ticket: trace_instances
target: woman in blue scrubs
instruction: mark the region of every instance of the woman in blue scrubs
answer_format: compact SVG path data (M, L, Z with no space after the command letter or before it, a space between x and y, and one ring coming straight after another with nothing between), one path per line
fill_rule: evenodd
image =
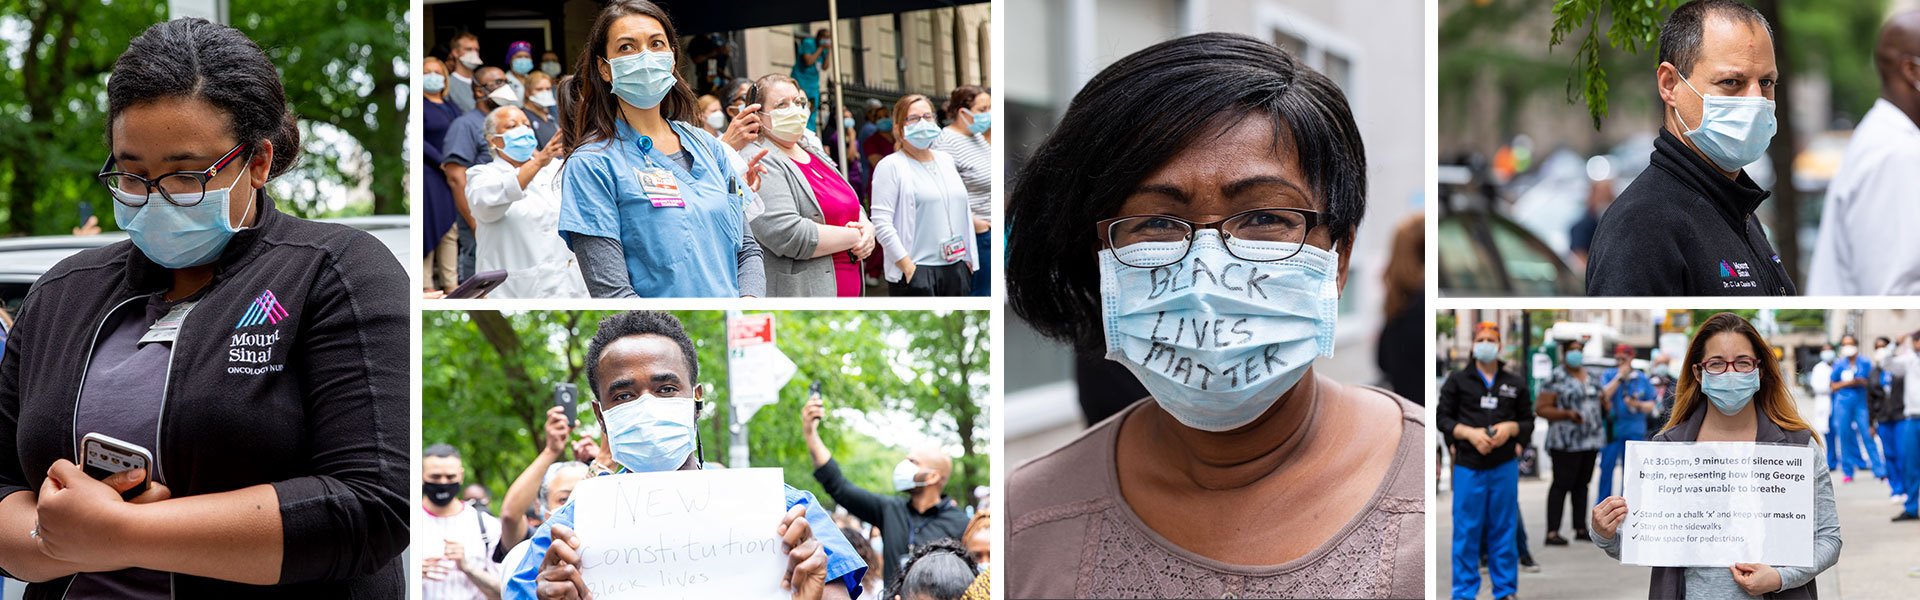
M734 150L691 123L696 116L695 95L674 69L679 39L664 11L647 0L617 0L607 4L593 26L578 63L579 96L571 120L561 130L568 153L561 177L563 205L558 228L578 259L593 297L758 297L764 294L765 278L759 247L746 224L746 211L759 184L761 151L737 173L726 154Z

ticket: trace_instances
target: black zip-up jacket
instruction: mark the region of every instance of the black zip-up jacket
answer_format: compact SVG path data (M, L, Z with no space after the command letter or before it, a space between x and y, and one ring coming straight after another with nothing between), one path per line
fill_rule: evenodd
M1592 240L1586 272L1586 290L1590 296L1675 296L1794 295L1796 291L1753 212L1769 196L1743 171L1730 180L1663 127L1648 166L1604 213Z
M885 554L883 564L885 581L892 582L911 548L942 538L960 541L969 521L964 509L955 501L945 495L924 513L913 511L908 494L900 493L882 495L860 487L844 477L835 459L829 459L825 464L815 469L814 475L828 495L851 515L881 528Z
M285 546L278 586L260 587L180 574L171 576L175 598L401 598L404 594L404 566L399 557L408 540L409 305L407 276L391 253L371 235L345 226L307 221L284 214L262 193L256 226L237 232L217 260L217 272L177 334L164 388L153 476L178 497L217 493L270 483L276 491ZM0 497L39 489L56 459L78 460L74 417L85 370L106 317L125 302L169 289L172 276L125 240L66 258L38 280L25 300L0 362ZM63 598L72 576L27 586L28 600Z
M1442 384L1436 408L1436 426L1453 453L1455 464L1477 470L1485 470L1513 460L1522 446L1530 442L1535 420L1525 379L1504 369L1504 363L1496 370L1491 394L1481 373L1475 365L1451 373ZM1518 432L1509 442L1483 455L1471 445L1452 436L1455 425L1462 425L1481 429L1504 421L1514 421L1518 426ZM1483 407L1482 400L1490 396L1494 399L1494 408Z

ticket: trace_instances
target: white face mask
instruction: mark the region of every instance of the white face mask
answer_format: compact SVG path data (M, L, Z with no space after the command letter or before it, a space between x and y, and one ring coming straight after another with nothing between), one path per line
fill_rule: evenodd
M706 115L705 122L708 127L716 131L724 130L726 125L726 119L723 111L714 111Z
M478 50L474 50L461 55L457 60L470 69L477 68L482 65L482 61L478 54Z
M903 459L896 467L892 478L896 491L906 492L922 487L927 484L915 480L917 476L923 472L918 465L908 459Z
M503 85L488 94L488 98L492 99L500 106L512 106L517 107L521 106L520 98L511 85Z
M529 99L533 103L542 107L550 108L556 105L556 101L551 90L542 90L542 91L532 94Z
M1743 96L1707 96L1701 94L1682 77L1681 82L1702 99L1702 115L1700 124L1684 133L1707 158L1723 171L1736 171L1764 156L1777 127L1774 113L1775 101L1763 97ZM1674 112L1684 128L1688 125L1675 108Z

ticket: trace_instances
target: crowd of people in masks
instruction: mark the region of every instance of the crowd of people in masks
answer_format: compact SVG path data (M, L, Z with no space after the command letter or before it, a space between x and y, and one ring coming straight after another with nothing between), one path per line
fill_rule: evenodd
M463 31L423 60L425 297L444 297L471 280L503 279L486 298L623 297L850 297L881 289L888 295L987 295L991 179L991 94L981 87L961 84L941 99L910 93L887 104L874 97L831 114L835 103L822 97L821 73L832 71L832 39L828 30L797 40L792 71L728 79L731 49L726 35L713 32L683 40L661 8L645 0L608 2L569 63L560 52L517 41L493 64L481 53L478 35Z
M487 488L467 482L458 448L440 442L422 450L422 511L415 519L414 546L421 555L423 600L584 598L586 594L573 524L575 489L585 479L604 475L722 468L702 457L697 427L704 397L693 342L673 315L657 312L625 312L603 319L587 350L586 371L601 435L583 435L560 406L547 411L541 451L516 477L496 507ZM786 574L796 598L879 598L905 600L986 599L994 533L991 516L983 487L970 507L947 494L952 459L936 448L914 450L895 467L891 490L866 490L848 481L817 434L825 413L817 393L800 414L818 482L836 507L830 511L809 492L785 486L787 513L778 527L792 560ZM808 581L825 581L824 587L809 587Z

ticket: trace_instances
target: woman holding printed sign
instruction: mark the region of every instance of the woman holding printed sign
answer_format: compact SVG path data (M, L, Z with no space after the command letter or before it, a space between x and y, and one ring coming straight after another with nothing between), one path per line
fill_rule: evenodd
M1770 598L1813 598L1815 576L1837 563L1841 544L1831 482L1817 436L1796 412L1795 403L1769 346L1750 322L1731 313L1720 313L1709 318L1691 340L1674 397L1674 410L1665 428L1651 440L1655 442L1750 442L1815 446L1814 485L1815 502L1814 567L1774 566L1756 563L1736 563L1729 567L1653 567L1649 596L1655 598L1718 598L1766 595ZM1593 540L1611 557L1619 559L1622 545L1617 534L1630 511L1624 498L1613 495L1592 509Z
M76 253L46 272L28 295L0 363L0 575L27 581L26 598L304 598L399 597L405 584L400 555L408 536L407 274L375 237L348 227L306 221L278 211L266 185L293 165L302 145L280 76L264 51L237 29L193 17L156 24L134 39L116 62L106 90L106 155L93 194L115 199L115 218L131 239Z

